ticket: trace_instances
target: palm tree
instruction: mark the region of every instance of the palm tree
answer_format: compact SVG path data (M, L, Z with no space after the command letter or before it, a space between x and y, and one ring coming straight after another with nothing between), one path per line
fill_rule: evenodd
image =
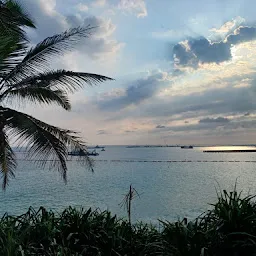
M0 63L12 52L19 50L27 48L21 45L25 42L28 42L24 28L26 27L35 28L35 24L31 19L28 14L26 14L19 4L13 0L9 0L4 2L0 0L0 43L1 41L0 48Z
M96 74L77 72L62 70L51 70L49 66L52 59L66 51L71 49L78 40L89 36L93 27L80 27L71 29L63 33L47 38L32 48L29 48L29 43L24 30L25 27L35 27L33 21L25 13L19 4L12 0L0 1L0 114L0 168L3 178L3 182L2 186L5 190L10 177L14 176L14 172L17 165L14 152L11 147L10 143L10 139L15 139L19 146L26 146L29 158L36 159L44 166L50 160L51 165L61 172L65 182L67 169L66 161L68 153L68 149L73 150L82 150L84 153L84 159L91 167L91 162L87 155L86 147L82 140L71 130L63 129L46 123L26 114L8 107L8 104L16 103L21 101L30 102L37 102L43 104L56 104L67 110L71 110L71 105L68 97L68 93L72 93L78 89L83 87L84 84L93 85L111 79L107 77Z

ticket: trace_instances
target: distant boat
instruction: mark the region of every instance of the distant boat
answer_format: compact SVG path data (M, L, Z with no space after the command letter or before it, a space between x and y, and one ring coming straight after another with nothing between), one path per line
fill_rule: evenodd
M95 146L90 146L86 148L90 149L101 149L105 147L103 146L102 146L96 145L98 146L93 147Z
M84 151L80 149L79 151L74 151L68 152L68 155L73 156L97 156L100 154L95 151L97 150L94 150L90 152L85 153Z
M102 148L101 151L105 151L105 148Z
M181 146L182 149L193 149L193 146L189 145L191 146Z

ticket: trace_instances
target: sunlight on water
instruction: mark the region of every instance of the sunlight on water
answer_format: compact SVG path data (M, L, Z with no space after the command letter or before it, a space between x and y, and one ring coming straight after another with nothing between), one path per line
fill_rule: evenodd
M226 151L231 150L255 150L256 148L256 147L252 146L215 146L211 147L203 147L199 149L206 150L211 150L215 151L214 150L218 151L221 150L223 151L228 150Z

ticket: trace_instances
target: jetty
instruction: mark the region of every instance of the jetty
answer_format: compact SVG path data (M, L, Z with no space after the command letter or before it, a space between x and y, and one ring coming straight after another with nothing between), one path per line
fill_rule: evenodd
M209 153L249 153L256 152L256 149L233 149L231 150L205 150L202 152Z

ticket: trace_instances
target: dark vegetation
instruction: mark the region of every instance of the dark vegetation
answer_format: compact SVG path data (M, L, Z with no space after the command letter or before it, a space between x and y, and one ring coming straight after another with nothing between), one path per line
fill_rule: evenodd
M212 205L212 209L203 214L194 221L190 222L186 220L174 222L160 221L160 226L156 227L150 224L142 223L132 224L128 221L112 216L110 212L104 212L72 208L68 208L59 214L41 208L37 211L31 208L27 213L17 217L5 215L0 222L0 255L117 255L178 255L196 255L200 256L213 255L232 255L236 256L245 255L256 255L256 205L251 196L243 197L235 191L228 193L224 190L218 197L217 202Z

